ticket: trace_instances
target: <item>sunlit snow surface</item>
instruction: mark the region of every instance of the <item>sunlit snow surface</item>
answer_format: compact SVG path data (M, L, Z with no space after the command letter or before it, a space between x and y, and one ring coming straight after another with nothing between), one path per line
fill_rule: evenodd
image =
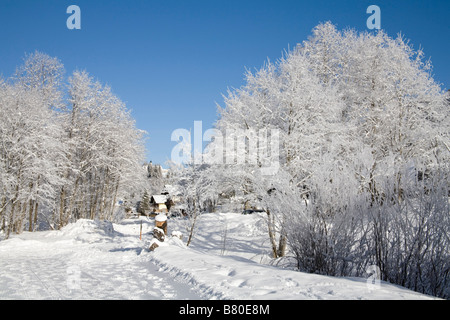
M427 299L431 298L400 287L382 282L380 286L371 285L363 278L339 278L308 274L282 268L269 258L270 251L263 214L246 215L221 213L201 215L198 221L198 228L189 249L184 244L187 238L186 225L187 221L181 218L168 219L168 236L165 243L153 252L149 252L148 247L152 237L151 232L154 226L154 220L145 218L125 220L119 224L85 220L81 220L58 231L47 231L14 235L11 239L0 241L0 299L139 299L157 300L212 299L272 300L293 299ZM174 231L180 231L184 236L184 242L169 235ZM143 238L139 240L141 220L143 227Z

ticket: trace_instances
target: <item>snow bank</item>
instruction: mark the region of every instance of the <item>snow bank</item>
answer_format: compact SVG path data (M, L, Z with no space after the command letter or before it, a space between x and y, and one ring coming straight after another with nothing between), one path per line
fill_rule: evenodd
M147 252L141 254L141 259L148 259L159 266L160 270L183 282L188 282L207 299L269 300L329 299L430 299L428 297L397 286L382 282L379 287L368 283L367 279L357 278L338 278L297 272L259 263L269 253L264 220L264 215L255 214L246 216L231 213L227 214L202 214L198 221L198 228L191 246L187 248L177 237L172 237L162 246L151 253ZM185 219L170 219L169 227L180 229Z
M76 222L69 224L61 229L61 233L68 235L77 235L85 233L99 233L110 236L114 236L114 228L112 223L107 221L81 219Z
M151 261L158 265L161 271L168 273L176 279L190 283L198 291L209 299L252 300L293 300L304 299L308 300L377 299L428 299L432 298L383 282L378 288L368 284L366 279L355 279L338 278L309 274L262 265L248 259L237 256L221 256L206 254L189 248L173 245L168 243L164 246L159 248L153 253L149 253Z
M76 222L69 224L61 229L59 232L59 236L67 237L71 237L79 241L92 243L93 242L109 241L117 234L112 223L107 221L81 219Z

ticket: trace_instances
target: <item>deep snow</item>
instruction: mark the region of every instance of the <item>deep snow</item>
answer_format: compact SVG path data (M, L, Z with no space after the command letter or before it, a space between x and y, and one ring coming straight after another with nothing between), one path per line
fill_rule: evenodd
M118 225L105 222L81 220L60 230L21 234L0 242L0 299L147 299L151 300L236 299L244 300L321 299L433 299L394 285L383 283L379 286L367 284L367 279L339 278L307 274L269 265L269 250L263 215L243 215L231 213L202 214L197 222L198 228L193 241L188 249L180 239L169 235L174 231L180 231L187 239L186 220L178 218L168 220L168 236L164 245L151 252L147 249L152 239L151 232L154 226L154 220L145 218L125 220ZM143 226L143 239L139 239L141 221Z

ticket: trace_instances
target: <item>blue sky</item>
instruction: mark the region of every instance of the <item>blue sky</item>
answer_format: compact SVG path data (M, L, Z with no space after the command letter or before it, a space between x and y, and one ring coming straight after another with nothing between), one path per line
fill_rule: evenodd
M195 120L203 120L203 130L211 128L217 117L216 103L223 105L222 95L230 88L243 86L245 69L258 70L268 58L274 61L281 57L283 51L306 39L319 22L332 21L340 30L349 27L362 31L366 30L367 6L374 4L381 8L381 27L393 38L401 31L417 49L420 45L433 63L435 78L445 88L450 88L450 66L449 62L450 44L450 0L425 1L403 0L398 1L362 0L342 1L258 0L71 0L0 0L0 74L8 78L20 64L25 54L38 50L59 58L65 66L68 77L76 69L86 70L98 80L111 86L116 95L126 102L137 122L137 126L149 133L147 158L155 163L165 163L176 143L171 141L171 133L178 128L193 129ZM81 30L70 30L66 28L67 7L74 4L81 8Z

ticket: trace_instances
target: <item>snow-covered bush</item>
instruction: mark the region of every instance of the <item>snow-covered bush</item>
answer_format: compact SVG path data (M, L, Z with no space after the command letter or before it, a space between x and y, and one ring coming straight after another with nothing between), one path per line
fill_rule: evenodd
M387 180L383 186L385 191L382 198L373 206L367 209L370 227L369 231L370 257L373 263L380 268L382 279L394 283L425 293L448 298L450 293L450 240L448 236L450 229L450 205L448 199L448 173L436 168L431 176L419 180L416 174L405 170L399 183ZM398 185L401 189L402 199L398 200Z

